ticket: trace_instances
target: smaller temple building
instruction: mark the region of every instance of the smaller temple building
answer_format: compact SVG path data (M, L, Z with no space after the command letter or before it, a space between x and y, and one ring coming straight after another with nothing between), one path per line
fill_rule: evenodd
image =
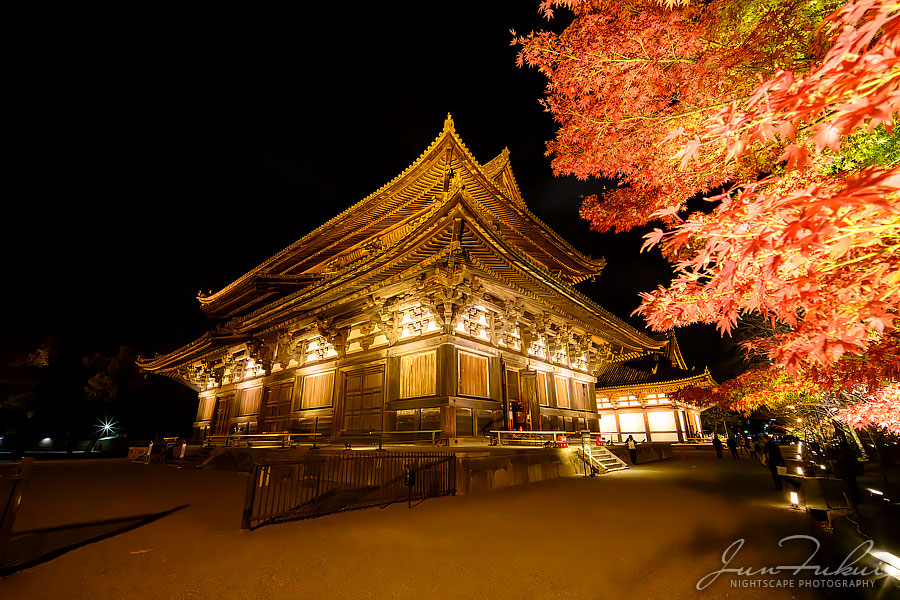
M707 369L700 370L687 367L674 334L670 333L658 338L669 340L663 352L648 353L621 363L610 363L600 368L596 385L597 401L601 432L605 438L613 442L624 442L630 434L637 442L684 442L701 436L700 407L677 401L671 396L676 390L691 386L708 388L717 385Z

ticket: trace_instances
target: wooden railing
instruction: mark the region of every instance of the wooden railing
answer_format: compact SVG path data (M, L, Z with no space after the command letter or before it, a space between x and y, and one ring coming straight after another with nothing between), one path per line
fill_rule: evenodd
M413 444L427 442L436 447L440 438L441 430L408 430L406 431L377 431L343 434L340 438L336 438L335 441L342 443L349 449L352 445L377 445L380 450L386 444Z
M437 445L440 438L441 430L412 430L408 431L376 431L352 433L347 433L335 438L327 438L321 433L286 433L211 435L204 440L205 446L230 447L295 447L302 444L311 444L313 448L324 441L342 444L348 447L362 445L376 446L380 449L387 444L405 444L426 443Z
M323 434L315 432L311 433L286 433L250 434L209 435L204 441L206 446L233 447L279 447L284 448L297 446L303 443L311 443L314 448L318 440L322 438Z
M685 437L684 442L682 443L689 444L711 444L712 440L710 437Z
M510 431L496 430L488 432L490 446L530 446L559 447L565 445L564 442L575 439L579 439L580 433L576 432L554 431Z

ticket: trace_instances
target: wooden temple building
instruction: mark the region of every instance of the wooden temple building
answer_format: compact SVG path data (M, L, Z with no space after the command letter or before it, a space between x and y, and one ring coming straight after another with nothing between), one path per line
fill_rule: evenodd
M384 186L220 290L198 298L206 315L218 323L209 332L175 351L138 361L144 371L171 377L195 389L200 394L194 436L316 431L332 438L367 432L436 432L445 445L482 437L490 430L601 431L607 415L597 407L596 374L617 372L631 361L672 355L672 341L637 331L574 289L573 285L599 274L606 261L584 256L530 212L520 194L506 150L485 164L478 163L460 139L449 115L440 134L412 165Z

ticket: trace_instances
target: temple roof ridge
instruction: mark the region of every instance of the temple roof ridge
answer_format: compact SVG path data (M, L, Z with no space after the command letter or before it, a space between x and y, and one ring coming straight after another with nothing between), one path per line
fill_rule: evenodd
M444 122L443 129L444 132L449 131L455 131L455 125L452 116L450 112L448 112Z
M434 178L434 174L462 167L463 172L468 172L482 193L501 201L495 206L488 206L473 198L480 207L516 233L522 233L522 242L547 254L546 260L562 269L558 272L575 284L599 273L605 265L605 259L594 259L580 252L531 212L523 201L509 163L509 151L507 147L486 165L480 164L456 132L452 115L448 113L441 131L407 168L377 189L280 251L215 293L197 297L204 310L229 312L228 306L240 297L257 276L264 274L285 274L292 268L308 263L307 269L318 268L311 261L318 256L327 257L339 237L327 237L326 231L338 227L346 219L349 228L353 221L360 222L361 211L371 209L373 204L393 187L397 194L402 194L418 181ZM401 214L409 200L404 200L382 216ZM509 216L518 214L523 223L507 222L503 212L512 211ZM312 243L318 237L320 243L304 255L300 249ZM509 180L498 182L494 180L505 169ZM365 231L379 221L380 217L355 232ZM335 251L334 257L352 250L352 246ZM421 174L406 182L404 181L424 165ZM527 236L529 221L535 237ZM359 239L354 245L364 244L364 240ZM438 148L444 148L448 151L437 153ZM520 248L525 254L531 250ZM516 228L525 225L525 230Z
M511 186L504 186L500 187L500 191L506 195L512 200L523 205L524 201L511 165L509 148L505 146L500 153L492 159L483 165L483 169L490 179L495 179L500 178L504 170L508 173Z
M582 257L587 263L602 269L606 263L604 258L595 259L586 255L577 249L544 222L529 209L522 196L512 168L509 148L505 146L500 153L481 167L482 172L491 182L504 168L508 171L514 193L511 197L503 187L497 185L498 190L508 199L515 203L516 208L520 210L541 227L543 233L556 241L575 254ZM588 274L583 277L573 282L578 283L596 274Z

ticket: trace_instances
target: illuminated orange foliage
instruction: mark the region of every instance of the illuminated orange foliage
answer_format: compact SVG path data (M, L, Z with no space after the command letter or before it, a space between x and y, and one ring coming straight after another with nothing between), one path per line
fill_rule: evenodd
M894 385L880 388L873 396L866 401L839 411L836 416L841 420L858 429L863 429L869 427L881 427L896 435L900 435L900 386Z
M841 409L833 416L859 429L872 426L884 428L895 434L900 434L900 385L896 382L881 382L874 387L870 387L855 376L861 371L854 365L847 366L846 358L838 363L840 370L832 370L830 375L824 376L821 371L809 373L800 377L791 376L783 369L770 365L750 370L711 389L692 387L679 390L673 394L674 399L703 407L714 406L747 414L761 408L772 410L791 408L793 404L814 405L834 405L835 401L845 402L853 397L861 400L857 403ZM848 379L840 380L832 377L837 371L851 375ZM893 339L894 359L900 347ZM866 358L852 357L855 361L865 362Z
M715 406L748 414L759 407L778 408L802 399L814 398L824 391L822 384L806 379L797 379L787 374L784 370L769 366L750 370L711 389L687 388L678 391L674 396L677 400L707 406Z
M512 40L522 46L518 62L537 68L549 78L543 105L559 124L555 139L546 144L555 174L584 178L600 176L619 179L624 185L603 197L589 196L580 211L597 231L624 231L652 220L655 212L674 204L679 208L695 193L708 190L738 176L748 177L770 168L780 151L777 146L733 161L718 148L698 143L707 118L736 99L749 97L759 83L758 74L774 75L777 66L799 70L808 68L810 58L820 54L814 35L816 20L806 17L808 1L757 2L745 0L716 0L694 3L645 0L562 0L542 2L541 9L549 19L553 6L572 9L577 16L561 35L542 31ZM695 139L684 148L673 131ZM671 10L676 3L687 5Z
M658 246L676 262L673 283L643 296L638 311L656 331L700 322L715 323L721 332L729 333L743 314L757 313L792 330L754 344L789 375L874 384L897 377L896 342L900 304L900 167L896 163L834 173L824 168L827 152L840 152L844 140L883 126L891 134L900 105L900 13L896 1L852 0L829 15L815 14L815 3L785 1L692 3L613 0L545 0L540 7L550 17L552 7L569 7L577 16L562 34L539 32L513 40L523 46L518 61L539 68L549 79L544 104L560 126L549 146L555 172L584 178L592 176L618 177L625 185L603 198L587 198L580 212L598 230L624 230L660 218L670 228L647 235L645 248ZM735 187L713 198L709 213L681 217L687 198L730 181Z
M774 363L796 375L805 370L841 370L843 378L852 364L864 369L869 380L895 377L897 363L891 355L896 342L884 337L897 329L900 287L900 167L868 167L859 172L825 175L803 166L827 148L835 148L839 137L854 131L870 130L882 122L890 132L900 103L900 14L886 2L858 0L833 13L824 23L834 42L820 63L805 77L785 70L761 85L747 102L731 104L709 121L700 142L717 148L724 143L728 157L740 158L752 145L776 137L789 142L780 160L786 160L786 175L749 183L711 199L720 203L710 215L692 215L667 232L657 230L648 236L646 247L661 244L672 255L699 238L706 244L676 265L676 277L669 286L643 296L639 310L653 327L661 330L696 322L716 323L721 332L729 333L743 312L752 311L789 325L793 331L759 342ZM851 361L835 366L846 355L862 355L871 349L868 365ZM871 359L884 357L886 362L872 364ZM671 211L658 211L656 216L669 216Z

